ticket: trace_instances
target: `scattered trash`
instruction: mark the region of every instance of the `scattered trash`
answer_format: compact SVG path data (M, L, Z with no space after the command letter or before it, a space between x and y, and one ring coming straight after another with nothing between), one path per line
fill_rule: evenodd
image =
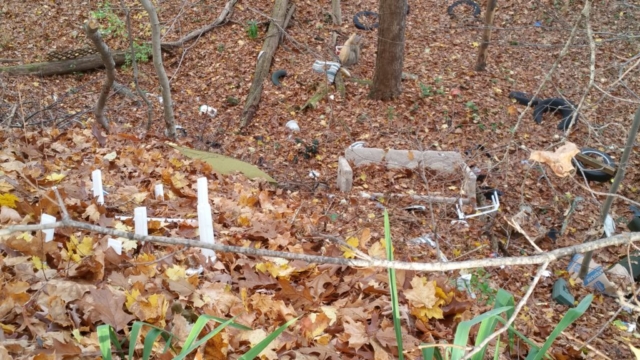
M366 142L362 141L357 141L353 143L348 147L352 149L358 148L361 148L365 146L366 144Z
M471 289L471 285L470 281L471 281L473 275L471 274L464 274L457 278L456 283L457 289L460 291L466 291L472 299L476 299L476 295Z
M617 169L614 160L607 154L599 150L588 148L583 148L573 159L573 164L577 169L577 173L585 178L589 181L603 182L607 182L613 178ZM597 156L600 160L595 159L589 156Z
M288 75L286 70L281 69L274 72L271 77L272 83L276 86L280 86L282 85L280 81L280 79L287 76Z
M630 220L627 224L627 228L632 232L639 232L640 230L640 217L636 216L634 216L631 221Z
M607 214L603 225L606 236L609 237L613 236L615 233L615 222L611 215Z
M547 229L543 227L537 217L529 206L522 206L518 213L510 218L506 219L508 224L521 234L535 247L535 242L544 237L547 233Z
M573 306L575 300L574 296L570 292L566 280L562 279L558 279L553 285L552 294L552 299L560 304L569 306Z
M408 211L426 211L426 207L423 205L410 205L412 206L408 206L404 208L403 209L403 210Z
M329 82L333 84L335 77L341 66L341 64L337 62L324 61L316 60L312 66L313 70L318 73L325 73Z
M378 13L370 11L360 11L354 15L353 20L355 27L361 30L372 30L378 28L379 24L377 21L379 16L378 17ZM375 21L376 22L370 25L366 22L372 23L371 22ZM363 19L370 19L368 21Z
M295 120L291 120L286 123L286 127L292 131L297 132L301 131L300 130L300 128L298 124Z
M457 6L462 5L466 5L470 7L471 7L473 16L477 18L478 17L479 17L481 13L481 9L479 5L473 1L469 0L460 0L456 1L447 8L447 12L451 18L455 18L455 15L454 10Z
M625 270L629 277L634 279L635 283L636 282L640 281L640 252L635 252L627 256L626 256L620 260L617 264L612 266L621 266Z
M493 194L497 194L498 198L504 195L505 194L501 191L487 186L480 186L479 189L480 191L487 200L491 200L493 195Z
M551 228L547 233L547 237L548 237L555 243L557 239L560 234L558 230L554 228Z
M310 171L308 176L315 179L319 178L320 174L318 171L312 170Z
M185 275L188 277L190 277L194 275L199 275L203 273L204 269L202 265L201 265L197 268L190 268L185 271Z
M199 109L199 113L200 115L205 114L211 117L215 117L216 116L218 111L214 108L207 105L201 105Z
M634 323L629 323L618 319L611 323L619 329L625 331L629 333L633 333L636 329L638 324Z
M618 288L616 284L609 280L607 274L612 276L627 283L632 281L627 269L619 264L614 265L605 271L604 268L593 260L591 260L589 266L589 271L582 283L587 287L594 289L608 296L617 297L616 293ZM577 279L583 259L583 254L575 254L572 258L567 268L567 269L572 279Z
M578 148L574 143L566 142L563 146L559 147L555 152L543 151L539 151L535 150L531 152L529 159L530 160L541 162L547 164L558 177L565 177L569 175L574 168L572 164L572 160L575 155L581 151Z
M423 235L409 240L410 243L419 244L429 244L432 248L436 248L436 242L431 238L432 234L425 234Z
M461 210L462 206L462 202L461 199L457 205L456 203L456 209L459 219L462 220L483 215L486 215L490 213L498 211L500 204L498 191L493 191L491 194L490 199L493 203L491 205L479 207L476 208L476 213L469 215L465 215L463 211Z
M540 27L543 25L541 25L540 21L535 21L534 23L534 27Z

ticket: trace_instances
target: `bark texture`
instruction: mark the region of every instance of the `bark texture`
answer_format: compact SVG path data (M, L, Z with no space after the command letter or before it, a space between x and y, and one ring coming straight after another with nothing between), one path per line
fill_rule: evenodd
M110 90L115 80L115 63L108 47L102 39L98 30L100 25L94 20L85 23L85 32L87 36L93 43L96 48L105 67L106 77L102 87L94 113L96 120L104 129L108 133L110 132L109 123L104 113L104 110Z
M479 48L478 56L475 67L475 71L486 71L486 63L488 55L488 47L490 42L491 36L491 29L493 26L494 20L494 16L496 8L497 0L489 0L487 6L485 13L485 26L483 31L482 42Z
M258 110L264 81L268 77L273 57L278 46L285 27L285 19L287 11L288 0L276 0L272 14L271 21L262 49L258 58L253 81L242 112L240 126L241 129L247 126L253 118Z
M380 100L390 100L400 95L402 91L401 86L401 79L403 66L406 20L406 9L407 5L406 0L380 0L379 5L379 24L376 62L372 88L369 96L371 99Z
M172 104L170 84L163 65L161 52L160 31L160 23L155 8L151 3L150 0L140 0L143 6L148 13L151 25L152 35L152 50L154 67L159 78L159 81L162 88L162 94L166 132L167 136L172 139L175 139L176 135L175 122Z

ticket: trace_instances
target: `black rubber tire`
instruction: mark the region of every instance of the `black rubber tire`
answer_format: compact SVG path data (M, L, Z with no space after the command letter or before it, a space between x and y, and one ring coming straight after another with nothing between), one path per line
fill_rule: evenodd
M481 9L479 5L473 1L471 0L460 0L456 1L447 8L447 13L448 13L450 17L454 18L455 16L454 11L453 13L454 8L460 5L467 5L473 8L473 16L475 17L479 17L481 13Z
M271 77L272 83L276 86L281 86L280 79L280 78L288 76L286 70L278 70L274 72Z
M366 17L371 17L376 19L377 21L379 17L378 13L370 11L360 11L354 15L353 20L355 27L361 30L371 30L375 29L379 27L379 23L377 22L370 26L370 27L362 23L361 19L359 18Z
M509 93L509 98L512 98L516 100L519 104L524 105L528 105L532 98L525 93L516 91L513 91ZM539 102L539 99L535 98L534 98L532 102L532 106L536 106Z
M572 117L576 108L574 104L562 98L550 98L538 102L538 103L534 109L533 116L536 123L540 124L542 121L543 112L555 111L559 111L562 116L562 119L557 127L560 130L566 131L569 126ZM578 117L577 115L574 125L578 123Z
M593 170L586 169L582 163L574 158L572 160L573 165L576 167L578 174L582 175L589 181L603 182L607 182L613 178L613 175L608 174L601 170L591 169ZM598 150L590 148L583 148L580 152L584 155L596 155L601 158L602 162L606 164L611 166L615 166L614 160L607 154Z

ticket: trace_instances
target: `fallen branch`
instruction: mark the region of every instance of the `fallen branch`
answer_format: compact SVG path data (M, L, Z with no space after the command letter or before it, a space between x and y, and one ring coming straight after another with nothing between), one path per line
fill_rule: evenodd
M436 272L465 269L507 266L516 266L540 264L554 261L565 257L613 246L617 246L633 242L640 241L640 233L626 233L586 243L558 249L544 253L531 256L519 257L494 258L443 263L439 262L431 263L420 263L371 259L367 260L338 258L242 247L217 244L211 244L179 237L151 236L145 236L119 230L107 228L70 219L60 199L58 201L63 213L62 220L51 224L21 225L12 225L0 230L0 237L5 237L15 232L34 231L58 228L69 228L85 230L101 234L124 238L141 242L149 242L161 244L210 249L219 252L227 252L255 256L272 257L304 261L310 263L323 263L357 267L380 268L388 268L432 272Z
M73 59L61 61L37 63L6 67L0 67L0 71L12 75L35 75L42 76L61 75L92 70L104 67L104 63L100 54L95 54L89 56ZM125 51L111 52L116 67L125 63Z
M201 36L215 28L224 24L227 20L227 16L231 13L233 8L237 1L238 0L229 0L226 4L224 8L216 20L210 24L202 28L193 31L182 38L176 41L172 42L161 43L161 48L164 50L172 50L176 48L181 47L187 42L200 37Z

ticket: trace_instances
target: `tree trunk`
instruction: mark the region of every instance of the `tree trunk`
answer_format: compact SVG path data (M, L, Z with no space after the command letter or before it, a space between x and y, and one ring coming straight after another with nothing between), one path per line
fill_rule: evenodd
M332 14L333 24L338 26L342 25L341 4L340 0L332 0Z
M267 78L275 52L280 42L280 31L284 31L285 24L284 24L287 11L288 0L276 0L272 14L271 21L262 50L258 56L256 68L253 81L249 91L241 117L240 128L246 127L251 121L258 109L265 78Z
M475 68L476 71L486 71L487 51L491 37L491 27L493 26L497 0L489 0L487 6L485 13L485 25L483 33L482 42L479 48L478 56Z
M108 133L110 132L109 123L104 114L104 110L108 96L115 79L115 63L108 47L102 39L98 30L100 25L94 20L85 23L85 31L87 36L93 43L99 53L106 70L106 77L103 85L100 94L94 113L96 120L104 129Z
M175 139L176 135L175 122L172 104L170 84L163 65L161 52L160 29L159 19L154 7L149 0L140 0L143 6L148 13L151 25L152 35L152 50L154 67L159 78L159 81L162 88L162 94L166 132L167 136L171 139Z
M380 0L379 5L379 24L376 63L372 87L369 97L375 100L390 100L400 95L402 91L401 86L401 79L403 66L406 19L406 9L407 5L406 0L402 0L399 2L395 0Z

